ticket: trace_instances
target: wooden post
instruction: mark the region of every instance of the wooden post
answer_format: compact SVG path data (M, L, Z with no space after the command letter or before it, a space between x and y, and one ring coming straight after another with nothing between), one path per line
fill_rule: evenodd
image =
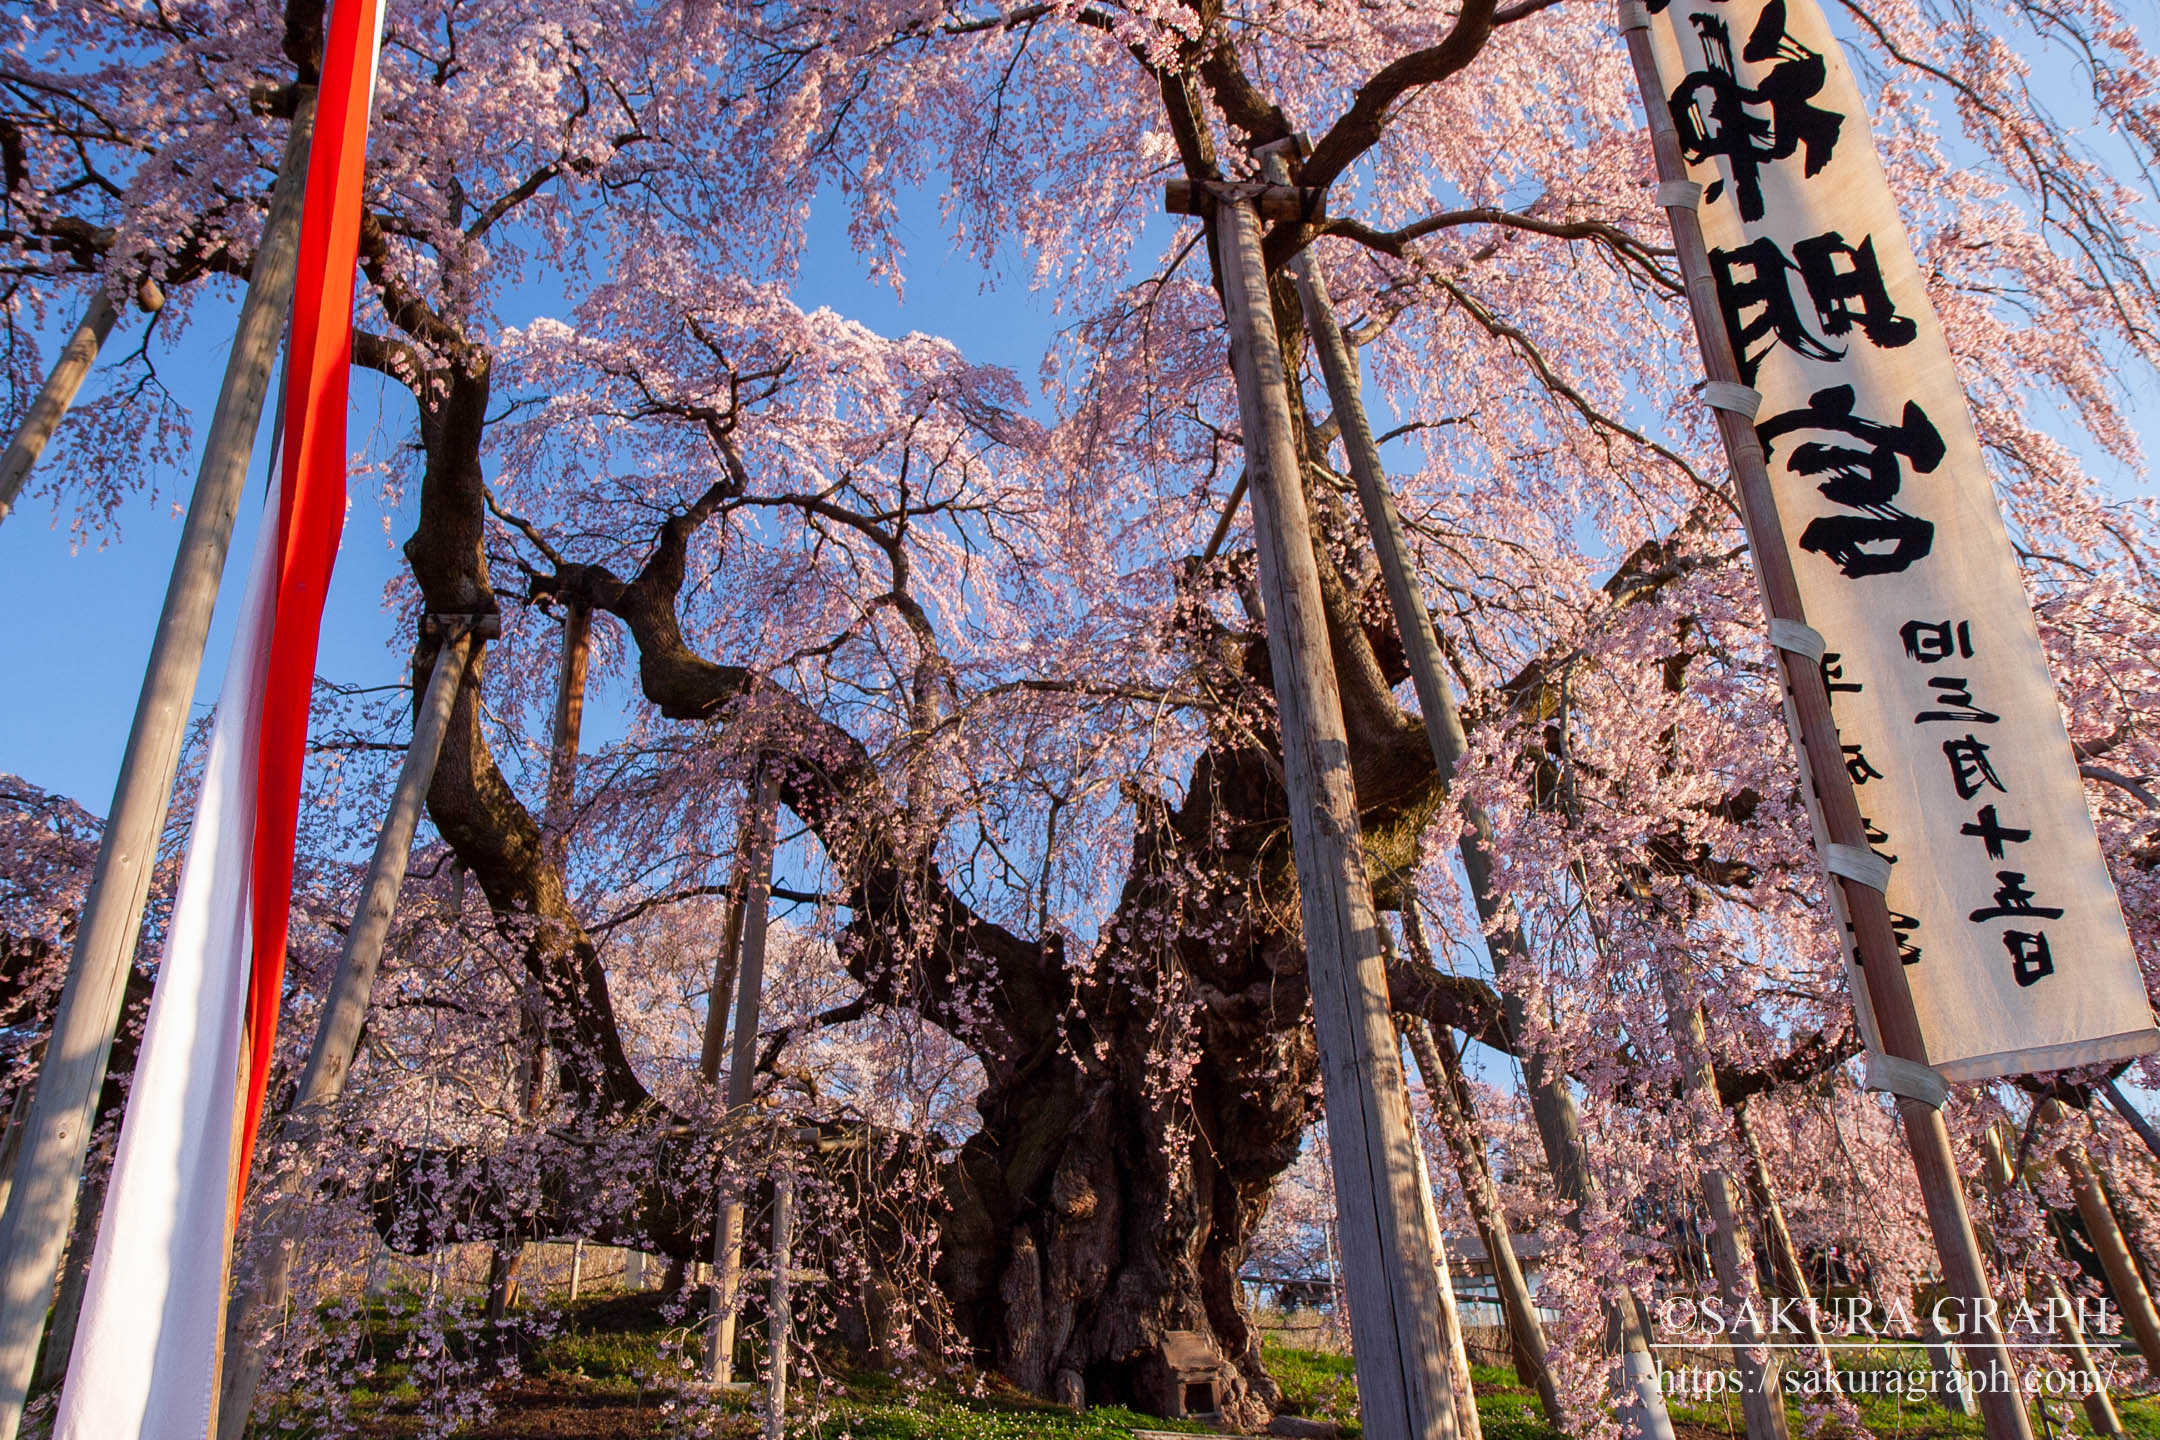
M79 1194L61 1274L37 1369L37 1384L46 1388L59 1385L65 1378L87 1288L87 1280L96 1243L101 1209L109 1184L109 1167L101 1177L87 1181Z
M116 320L119 309L101 283L61 351L47 379L0 459L0 523L6 520L29 475L70 406ZM138 291L143 310L154 312L162 306L163 295L155 283L146 279Z
M1429 1164L1413 1117L1406 1121L1413 1138L1423 1217L1435 1258L1440 1304L1439 1320L1443 1343L1447 1349L1451 1390L1458 1433L1465 1440L1483 1440L1482 1424L1477 1409L1465 1338L1446 1253L1445 1239L1438 1215ZM1414 1020L1398 1016L1397 1029L1406 1037ZM1430 1091L1433 1078L1421 1070Z
M748 856L748 880L743 899L742 943L733 1026L733 1040L725 1115L740 1120L752 1097L778 803L778 782L770 765L760 762ZM731 1377L740 1281L743 1208L740 1197L728 1194L720 1202L713 1234L712 1273L705 1365L707 1380L724 1385Z
M1765 1233L1765 1239L1779 1283L1803 1304L1799 1307L1804 1333L1827 1385L1836 1390L1841 1385L1829 1346L1818 1324L1806 1273L1786 1220L1760 1142L1753 1129L1747 1100L1733 1107L1734 1123L1749 1169L1749 1183Z
M13 1179L34 1087L34 1076L18 1085L9 1107L4 1138L0 1138L0 1212L4 1212Z
M586 1241L582 1236L573 1240L569 1282L568 1301L573 1304L579 1299L586 1251Z
M1468 745L1434 630L1412 567L1401 523L1365 410L1355 353L1335 318L1324 274L1308 251L1292 260L1290 270L1320 365L1402 641L1440 781L1449 788ZM1571 1093L1539 1055L1524 1059L1525 1078L1554 1183L1576 1226L1590 1183L1580 1159L1579 1125ZM1527 941L1507 910L1492 873L1493 825L1481 806L1465 800L1460 806L1466 829L1458 848L1475 907L1487 926L1488 948L1497 976L1510 968L1530 968ZM1631 1296L1609 1303L1609 1320L1621 1354L1614 1387L1628 1418L1648 1440L1672 1440L1672 1431L1651 1353ZM1504 1019L1513 1035L1525 1034L1527 1017L1517 996L1501 985ZM1288 163L1279 152L1264 156L1270 178L1282 184Z
M791 1275L795 1181L791 1157L784 1156L773 1181L774 1193L771 1233L768 1317L769 1359L761 1440L784 1440L788 1359L792 1340Z
M355 1057L421 811L476 641L462 616L457 630L438 647L389 809L370 860L360 902L334 970L302 1077L281 1128L301 1144L301 1158L264 1204L261 1227L270 1238L228 1307L221 1388L215 1431L220 1440L240 1440L265 1365L265 1329L287 1304L293 1259L292 1236L308 1204L308 1186L314 1171L308 1153L340 1094ZM483 634L495 626L485 616Z
M0 1440L15 1440L75 1196L143 910L229 542L294 281L300 206L316 92L302 90L243 304L117 784L33 1099L16 1179L0 1232Z
M1977 1360L1984 1425L1989 1440L2031 1440L2027 1412L1994 1316L1992 1298L1938 1102L1900 1093L1897 1102L1948 1290L1959 1300L1971 1332L1959 1337ZM1813 656L1778 648L1802 780L1811 787L1828 841L1864 855L1871 851L1819 666ZM1722 407L1714 412L1733 475L1733 486L1754 560L1766 615L1774 625L1806 626L1806 614L1774 497L1764 452L1750 420ZM1881 1044L1892 1059L1925 1065L1926 1048L1883 891L1853 878L1832 875L1827 883L1841 887ZM1666 207L1708 381L1742 386L1694 202L1686 200ZM1688 178L1675 124L1660 85L1647 29L1624 18L1625 37L1648 121L1660 182L1684 182Z
M735 867L729 883L721 943L716 954L702 1038L699 1068L701 1077L708 1086L718 1085L725 1048L729 1003L740 964L746 896L750 887L755 837L763 823L757 803L760 781L754 777L749 786L750 805L738 828Z
M2102 1266L2120 1312L2149 1366L2160 1373L2160 1314L2138 1268L2118 1220L2083 1147L2071 1139L2058 1150L2057 1159L2069 1181L2079 1215ZM2040 1105L2042 1124L2057 1125L2067 1117L2066 1109L2051 1097Z
M589 660L591 612L588 605L575 600L566 605L543 826L550 858L559 868L566 862Z
M1756 1320L1760 1308L1754 1277L1753 1247L1742 1226L1737 1188L1725 1169L1713 1164L1703 1170L1701 1184L1714 1225L1708 1242L1717 1285L1731 1323L1729 1337L1731 1358L1741 1380L1741 1401L1748 1440L1790 1440L1775 1351L1762 1348L1767 1340ZM1667 1011L1667 1022L1682 1069L1684 1090L1698 1104L1723 1114L1701 1006L1682 993L1676 974L1667 966L1659 974Z
M1248 201L1223 201L1214 206L1213 218L1244 437L1255 540L1277 702L1291 832L1334 1171L1361 1413L1366 1433L1395 1440L1454 1440L1456 1430L1444 1348L1439 1342L1436 1264L1422 1220L1403 1076L1389 1010L1377 921L1362 851L1351 769L1304 496L1303 476L1255 210Z
M2104 1089L2111 1103L2120 1116L2130 1125L2156 1159L2160 1159L2160 1135L2146 1119L2122 1093L2116 1081L2112 1080L2106 1082Z
M590 609L578 600L567 603L558 669L558 683L541 824L543 853L558 870L565 869L588 665ZM544 1107L547 1079L547 1021L545 997L537 984L527 982L519 1013L519 1053L516 1105L520 1119L534 1120ZM519 1302L522 1276L529 1249L527 1242L503 1237L492 1247L485 1314L489 1320L500 1323Z
M1467 1085L1451 1045L1443 1038L1436 1041L1426 1021L1414 1020L1407 1026L1413 1057L1423 1077L1441 1129L1455 1163L1463 1194L1488 1256L1511 1339L1512 1357L1520 1378L1537 1390L1548 1423L1564 1430L1565 1416L1546 1358L1550 1346L1513 1247L1510 1230L1467 1099Z
M2067 1348L2085 1379L2086 1393L2079 1398L2095 1435L2114 1440L2122 1440L2125 1431L2108 1392L2106 1377L2101 1373L2089 1349L2076 1310L2060 1282L2049 1277L2050 1312L2052 1323L2062 1325ZM2003 1121L1989 1127L1985 1136L1988 1185L2000 1196L2020 1182L2001 1127Z

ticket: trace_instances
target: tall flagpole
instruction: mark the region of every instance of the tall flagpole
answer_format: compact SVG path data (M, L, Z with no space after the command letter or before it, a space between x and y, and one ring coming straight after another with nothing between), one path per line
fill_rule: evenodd
M1755 391L1745 386L1723 318L1698 211L1699 188L1688 180L1680 139L1659 79L1649 33L1650 18L1641 0L1619 0L1619 23L1635 71L1654 151L1660 203L1667 212L1707 380L1738 500L1784 685L1788 714L1803 781L1812 787L1830 852L1872 858L1873 852L1845 761L1820 664L1820 636L1808 626L1796 573L1777 510L1764 449L1752 423L1752 407L1730 408ZM2031 1440L2029 1420L1992 1308L1988 1281L1940 1109L1946 1094L1942 1080L1928 1065L1917 1012L1880 878L1857 878L1849 864L1827 878L1842 890L1884 1055L1871 1062L1896 1097L1947 1287L1974 1322L1959 1339L1976 1358L1987 1440Z
M315 91L302 89L236 331L65 982L41 1067L5 1216L0 1222L0 1440L16 1437L65 1238L144 906L235 517L294 284L301 205L314 115Z

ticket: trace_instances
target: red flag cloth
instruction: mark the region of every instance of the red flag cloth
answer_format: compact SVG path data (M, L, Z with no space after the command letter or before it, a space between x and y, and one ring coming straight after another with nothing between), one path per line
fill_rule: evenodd
M261 716L252 878L253 952L246 1017L246 1073L235 1191L244 1189L274 1044L287 942L297 817L321 619L346 507L348 371L352 337L353 290L362 211L362 180L383 0L336 0L330 11L303 211L287 367L275 612Z

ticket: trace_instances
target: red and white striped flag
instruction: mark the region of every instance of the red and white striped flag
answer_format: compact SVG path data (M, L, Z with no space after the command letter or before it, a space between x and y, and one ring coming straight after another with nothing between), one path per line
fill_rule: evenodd
M306 188L286 376L282 463L252 559L172 918L117 1148L54 1435L57 1440L204 1440L215 1421L231 1239L246 1181L274 1041L286 945L298 803L321 614L345 512L347 380L364 161L383 0L337 0L332 4Z

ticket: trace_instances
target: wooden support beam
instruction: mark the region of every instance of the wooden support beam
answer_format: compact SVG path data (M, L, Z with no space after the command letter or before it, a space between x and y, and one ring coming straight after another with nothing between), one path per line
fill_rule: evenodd
M2105 1084L2104 1089L2112 1105L2123 1119L2129 1124L2156 1159L2160 1159L2160 1134L2122 1093L2117 1082L2111 1079Z
M2156 1373L2160 1373L2160 1313L2138 1267L2117 1216L2082 1145L2068 1139L2057 1152L2057 1160L2069 1182L2078 1213L2101 1264L2121 1316L2135 1338L2141 1354ZM2069 1112L2052 1097L2039 1105L2041 1123L2052 1126L2063 1123Z
M792 1159L784 1154L773 1180L774 1196L771 1226L770 1267L768 1298L768 1336L769 1352L761 1440L784 1440L789 1352L792 1345L792 1302L791 1293L795 1180Z
M1744 1423L1748 1440L1790 1440L1775 1350L1760 1349L1768 1339L1756 1318L1762 1309L1754 1278L1753 1246L1741 1219L1737 1187L1723 1167L1711 1163L1702 1170L1701 1187L1714 1224L1708 1241L1719 1294L1730 1320L1729 1343L1732 1363L1739 1376ZM1676 974L1664 967L1659 976L1666 1006L1668 1027L1681 1065L1685 1094L1698 1106L1722 1117L1714 1067L1701 1006L1683 992Z
M118 308L102 284L94 293L84 313L69 336L45 382L0 459L0 523L8 517L28 477L72 403L117 318ZM153 313L162 306L164 295L154 281L145 280L137 291L141 309Z
M1465 1338L1453 1285L1428 1160L1413 1117L1408 1122L1413 1138L1423 1215L1435 1257L1440 1303L1440 1325L1443 1343L1447 1347L1450 1382L1458 1433L1462 1440L1483 1440L1482 1422L1477 1409ZM1398 1016L1395 1023L1406 1041L1416 1018ZM1429 1093L1434 1082L1432 1076L1421 1069Z
M1829 1346L1818 1324L1806 1273L1786 1220L1760 1141L1753 1129L1747 1100L1734 1107L1734 1123L1748 1166L1749 1184L1765 1233L1765 1240L1778 1281L1793 1298L1806 1302L1798 1308L1803 1331L1826 1385L1835 1389L1842 1388Z
M568 602L558 661L558 683L540 828L544 856L561 872L566 866L588 665L591 609L578 601ZM536 982L526 982L519 1013L517 1113L525 1123L537 1119L545 1106L548 1072L546 995ZM529 1247L523 1240L499 1239L491 1256L485 1314L489 1320L500 1323L519 1302Z
M760 762L747 863L748 882L743 896L741 948L725 1114L742 1120L752 1098L777 819L778 783L770 765ZM706 1379L727 1384L731 1374L739 1298L744 1209L740 1197L729 1193L720 1202L713 1234L710 1310L707 1322L705 1364ZM720 1003L716 995L707 1004Z
M591 611L588 605L575 601L566 604L543 825L549 857L560 868L567 859L568 832L570 828L589 661Z
M307 1208L314 1147L354 1063L420 816L456 701L478 641L469 633L460 633L437 648L390 805L369 864L359 906L345 936L298 1087L280 1126L280 1139L297 1140L302 1158L265 1200L259 1228L272 1239L258 1248L259 1261L241 1280L227 1314L220 1396L213 1429L219 1440L240 1440L265 1366L265 1330L288 1302L293 1251L289 1240ZM272 1136L265 1134L262 1149L268 1152Z
M33 1099L15 1181L0 1229L0 1440L15 1440L52 1293L157 851L227 550L293 289L301 202L315 103L313 87L302 89L244 299L120 772Z
M2048 1281L2051 1320L2084 1377L2084 1391L2080 1399L2094 1434L2107 1440L2122 1440L2125 1432L2108 1390L2107 1381L2092 1356L2075 1308L2060 1282L2051 1276ZM2000 1196L2023 1183L2023 1177L2017 1174L2003 1128L2003 1121L1989 1127L1985 1136L1988 1184Z
M1994 1315L1994 1305L1942 1115L1932 1103L1901 1094L1896 1100L1947 1286L1978 1333L1962 1336L1982 1381L1981 1408L1988 1440L2030 1440L2030 1421ZM1824 680L1813 658L1778 649L1802 781L1812 791L1828 841L1867 854L1871 847L1845 762ZM1772 621L1807 624L1792 558L1777 511L1763 447L1748 417L1719 408L1714 415L1733 473L1733 487L1756 566L1765 614ZM1924 1066L1927 1052L1884 892L1852 878L1827 875L1827 883L1841 888L1880 1041L1888 1055ZM1724 320L1699 218L1692 199L1666 207L1707 380L1737 386L1743 383ZM1648 122L1659 180L1674 185L1689 178L1677 130L1658 77L1647 29L1629 25L1624 33Z
M1519 1378L1536 1390L1549 1425L1565 1430L1565 1414L1546 1357L1551 1347L1513 1247L1509 1224L1488 1164L1456 1053L1446 1035L1436 1038L1425 1020L1413 1018L1407 1025L1412 1054L1422 1076L1441 1131L1454 1160L1462 1192L1488 1257L1511 1341L1511 1355Z
M1361 1413L1367 1434L1405 1440L1456 1440L1445 1347L1440 1343L1435 1260L1423 1221L1404 1082L1388 1004L1378 925L1363 854L1348 751L1305 499L1303 477L1255 205L1242 200L1217 203L1213 218L1245 446L1254 532L1278 710L1291 833L1331 1147Z
M1318 258L1306 250L1289 264L1325 383L1408 661L1438 775L1449 787L1468 745L1434 629L1415 575L1403 529L1365 409L1355 350L1337 322ZM1590 1192L1573 1095L1538 1051L1524 1056L1525 1079L1552 1179L1576 1229ZM1608 1326L1619 1351L1613 1386L1625 1419L1649 1440L1672 1440L1673 1433L1639 1307L1630 1295L1608 1301ZM1496 977L1532 968L1526 940L1493 879L1491 819L1477 803L1466 800L1459 805L1466 826L1458 849L1476 908L1485 925ZM1528 1034L1528 1017L1517 992L1501 984L1503 1019L1513 1035ZM1262 156L1269 180L1287 182L1289 162L1279 148Z
M1174 179L1165 184L1165 205L1169 213L1205 217L1217 206L1245 204L1257 209L1261 219L1273 221L1303 221L1315 224L1326 216L1326 190L1285 184Z

